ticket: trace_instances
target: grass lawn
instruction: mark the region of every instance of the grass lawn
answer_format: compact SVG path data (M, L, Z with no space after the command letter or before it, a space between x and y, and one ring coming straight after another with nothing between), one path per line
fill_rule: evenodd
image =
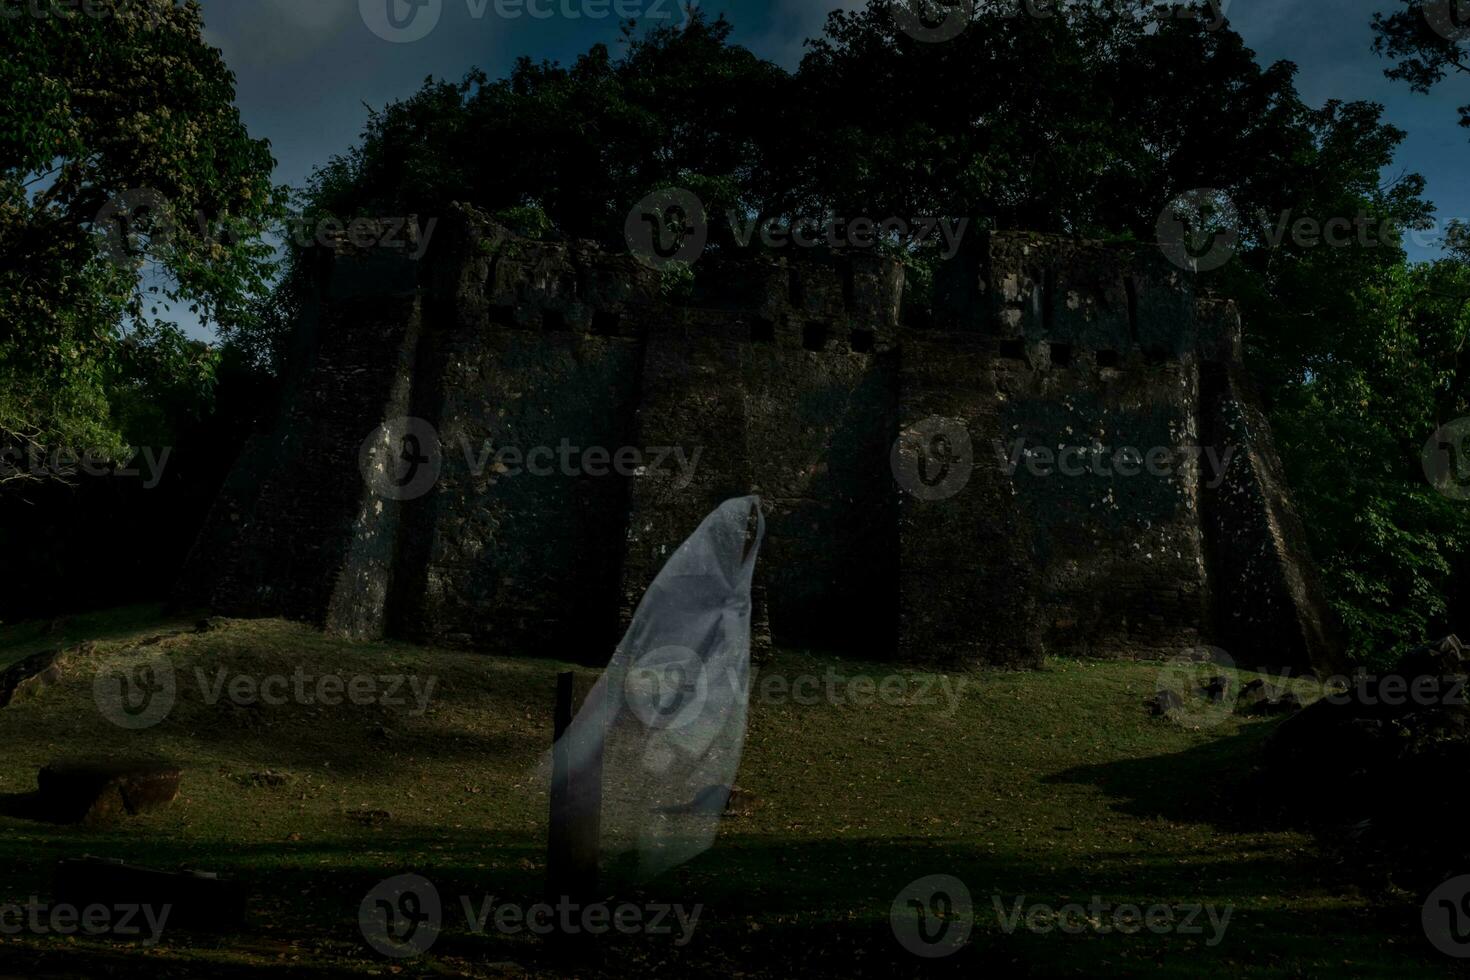
M543 890L546 795L535 768L548 743L555 673L570 666L549 658L495 658L394 643L351 644L284 621L226 621L220 629L138 646L140 639L190 627L138 607L46 625L0 627L0 668L45 647L99 640L93 659L38 694L0 710L0 904L47 896L55 861L88 853L161 869L200 868L240 878L251 894L245 935L167 932L156 946L74 937L0 934L0 976L245 977L284 967L301 976L903 976L912 975L1445 976L1453 965L1423 939L1416 897L1387 892L1305 834L1252 828L1236 811L1253 754L1276 722L1232 718L1198 732L1148 715L1142 702L1153 692L1160 664L1051 661L1042 671L949 674L950 702L934 678L900 667L783 651L761 666L762 676L901 675L908 702L932 682L930 703L798 703L774 693L756 699L739 783L750 799L707 854L646 886L618 890L616 901L702 904L694 936L611 936L576 944L468 928L460 901L535 904ZM42 824L16 814L40 767L55 758L111 755L167 757L185 768L183 795L170 807L102 830ZM408 674L437 684L422 716L405 687L403 706L296 704L247 708L200 693L223 676L294 675L299 666L307 676ZM1202 934L1004 930L996 909L1089 902L1231 908L1223 938L1201 916ZM358 928L358 906L378 881L410 871L431 879L444 901L444 932L426 955L394 961L371 950ZM894 899L913 880L946 874L964 881L975 901L969 944L950 957L922 960L899 945L889 918ZM92 664L167 660L178 683L174 710L155 727L128 731L107 721L94 702ZM576 667L585 687L597 673Z

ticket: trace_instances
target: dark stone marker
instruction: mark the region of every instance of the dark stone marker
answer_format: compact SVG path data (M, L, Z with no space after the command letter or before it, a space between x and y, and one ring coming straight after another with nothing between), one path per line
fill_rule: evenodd
M547 889L549 898L556 902L564 897L582 902L593 897L597 891L600 842L601 781L600 760L586 773L572 774L568 746L563 738L572 724L574 700L574 674L561 671L558 675L554 713L553 758L551 783Z

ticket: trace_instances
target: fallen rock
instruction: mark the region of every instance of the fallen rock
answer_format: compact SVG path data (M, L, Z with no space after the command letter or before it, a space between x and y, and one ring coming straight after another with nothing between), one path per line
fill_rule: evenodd
M1444 677L1463 676L1467 674L1466 655L1461 641L1453 634L1436 641L1413 648L1403 657L1394 673L1410 677Z
M1276 689L1270 687L1264 680L1258 678L1249 682L1242 688L1237 700L1237 710L1246 713L1254 713L1254 709L1259 705L1274 700L1280 695Z
M726 813L730 816L749 816L754 810L757 804L757 799L755 795L741 787L735 785L732 789L726 804Z
M1470 859L1470 850L1456 821L1436 818L1458 806L1460 776L1470 764L1470 706L1466 684L1470 668L1458 639L1453 636L1409 650L1389 673L1354 677L1346 690L1336 689L1283 722L1265 743L1260 764L1261 798L1271 800L1290 818L1316 826L1335 828L1373 848L1393 852L1393 866L1413 875L1419 870L1428 878Z
M1223 675L1216 675L1199 689L1199 694L1214 703L1223 703L1229 695L1230 687L1230 679Z
M14 701L21 699L57 682L62 678L64 651L52 650L30 656L12 665L0 674L0 707L6 707Z
M1170 717L1183 707L1182 699L1176 692L1164 688L1147 700L1146 705L1153 717Z
M94 653L96 648L95 644L89 642L74 648L44 651L24 658L0 673L0 708L33 695L63 679L68 669L73 663Z
M182 772L177 766L154 761L110 760L111 761L53 762L39 772L37 805L41 818L60 823L106 824L121 818L158 809L174 801L179 794Z

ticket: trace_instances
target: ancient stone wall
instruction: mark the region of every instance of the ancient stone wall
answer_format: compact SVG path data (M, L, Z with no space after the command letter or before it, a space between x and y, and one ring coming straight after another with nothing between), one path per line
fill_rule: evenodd
M1189 282L1156 254L1017 234L984 238L949 271L934 329L904 347L903 417L909 422L934 414L961 419L975 444L976 474L964 493L935 503L909 502L904 551L915 554L916 573L906 570L904 602L914 623L962 599L941 599L957 578L925 558L951 539L985 543L979 554L962 557L966 578L987 583L976 600L1012 627L999 633L1005 648L980 657L1005 662L1033 662L1042 651L1094 656L1166 655L1197 644L1209 635L1209 584L1199 522L1199 469L1188 455L1201 445L1198 423L1200 330ZM1167 449L1168 463L1147 469L1147 455ZM974 637L978 620L961 616L964 632ZM968 352L955 371L952 351ZM921 531L926 520L940 527Z
M602 662L666 556L721 499L756 492L765 500L769 532L758 575L758 614L779 643L838 649L856 657L1034 666L1044 654L1165 657L1213 641L1249 663L1330 665L1337 651L1263 417L1240 363L1239 322L1232 308L1194 296L1191 281L1153 251L1018 234L979 236L937 278L933 305L906 312L902 266L874 255L698 260L693 282L587 244L528 243L466 210L449 222L422 264L375 254L331 257L319 311L302 324L301 374L279 432L258 438L223 494L191 564L192 593L224 611L287 614L356 636L389 634L453 645ZM424 420L437 438L438 476L424 492L399 500L359 472L360 448L379 425L402 415ZM692 466L664 460L629 474L504 469L497 452L569 447L614 454L678 449Z
M298 328L296 376L288 381L289 400L275 430L252 436L227 482L190 557L180 587L182 598L234 615L280 615L317 622L347 636L366 637L381 635L396 538L396 509L376 497L359 472L359 450L365 435L382 421L401 415L407 406L421 325L421 301L415 270L386 255L343 256L323 270L322 295Z

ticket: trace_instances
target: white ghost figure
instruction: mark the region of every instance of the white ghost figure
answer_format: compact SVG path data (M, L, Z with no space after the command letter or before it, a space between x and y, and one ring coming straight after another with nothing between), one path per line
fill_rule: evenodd
M713 843L738 771L746 730L749 691L752 575L765 528L758 496L729 499L710 514L668 560L643 597L614 656L556 747L566 749L573 808L592 802L577 795L594 792L601 767L601 854L610 859L634 853L637 878L648 879L697 856Z

